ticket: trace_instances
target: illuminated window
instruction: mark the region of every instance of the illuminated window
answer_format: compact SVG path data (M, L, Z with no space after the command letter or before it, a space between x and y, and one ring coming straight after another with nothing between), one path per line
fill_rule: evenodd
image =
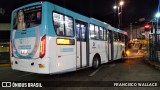
M103 29L104 28L100 27L99 32L99 36L100 40L103 40Z
M58 35L63 36L64 34L64 22L63 17L64 19L63 15L57 13L53 13L54 24L55 30L57 34Z
M67 16L65 16L65 26L66 36L73 36L74 35L73 32L73 19Z
M60 36L74 36L73 22L73 18L72 18L68 16L63 15L58 13L53 12L54 27L57 35Z
M98 26L95 26L95 39L99 39L99 37L98 30L99 32Z
M107 38L107 31L108 30L104 29L104 39L106 42Z
M90 38L93 39L95 38L94 27L94 25L92 24L90 24Z

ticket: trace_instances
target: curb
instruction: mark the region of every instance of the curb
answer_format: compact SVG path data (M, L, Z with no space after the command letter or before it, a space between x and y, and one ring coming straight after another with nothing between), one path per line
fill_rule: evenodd
M10 64L0 64L0 67L10 67L12 65Z
M153 67L159 70L160 70L160 64L156 62L152 61L144 60L145 63L148 64Z

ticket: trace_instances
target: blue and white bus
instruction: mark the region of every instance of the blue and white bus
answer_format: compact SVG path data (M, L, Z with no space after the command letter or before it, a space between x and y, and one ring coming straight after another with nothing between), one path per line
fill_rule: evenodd
M128 33L113 27L110 25L95 19L84 16L49 2L35 2L37 3L28 4L16 9L12 12L11 25L11 31L10 48L11 66L13 70L17 70L36 73L45 74L49 74L62 73L71 71L75 71L80 69L89 67L98 68L101 64L109 62L115 60L121 59L124 57L125 49L125 39Z

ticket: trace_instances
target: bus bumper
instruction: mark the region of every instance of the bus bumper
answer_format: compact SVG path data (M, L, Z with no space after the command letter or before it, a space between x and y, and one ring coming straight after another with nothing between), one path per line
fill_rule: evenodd
M30 72L44 74L49 74L50 73L49 68L49 60L51 59L47 58L44 58L40 59L42 58L34 59L23 59L13 58L12 56L11 61L11 66L13 70L17 70L21 71Z

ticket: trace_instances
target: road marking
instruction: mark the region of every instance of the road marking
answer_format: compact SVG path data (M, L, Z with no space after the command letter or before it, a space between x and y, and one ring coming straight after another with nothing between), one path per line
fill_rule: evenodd
M27 74L26 74L16 77L19 78L26 76L33 74L34 73L29 73Z
M90 76L94 76L102 67L103 66L100 67L89 75Z

